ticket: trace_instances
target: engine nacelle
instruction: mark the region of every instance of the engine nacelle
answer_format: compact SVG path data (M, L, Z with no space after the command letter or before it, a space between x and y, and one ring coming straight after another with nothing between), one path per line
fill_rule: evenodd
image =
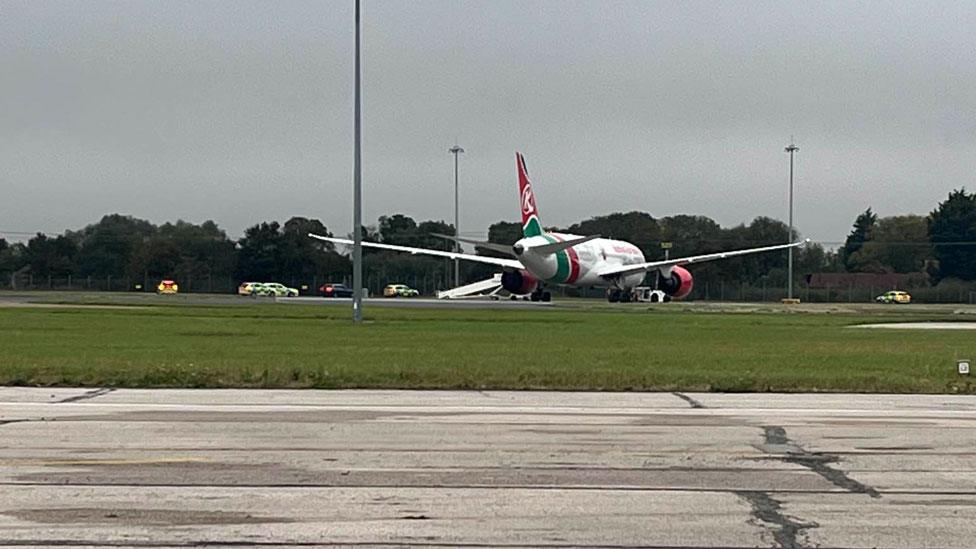
M538 280L525 270L507 271L502 274L502 287L507 291L516 295L522 295L529 294L536 290L539 284Z
M680 299L688 295L693 290L693 276L689 271L680 266L673 266L670 276L665 276L663 273L659 273L658 288L663 291L673 299Z

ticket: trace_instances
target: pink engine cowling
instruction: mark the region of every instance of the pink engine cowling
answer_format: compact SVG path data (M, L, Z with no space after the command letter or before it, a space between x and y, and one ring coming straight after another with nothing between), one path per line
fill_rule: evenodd
M523 295L531 293L538 287L538 280L525 270L507 271L502 274L502 285L505 290L513 294L519 295Z
M673 266L670 276L660 275L659 285L658 287L673 299L680 299L688 295L693 290L693 275L687 270L680 266Z

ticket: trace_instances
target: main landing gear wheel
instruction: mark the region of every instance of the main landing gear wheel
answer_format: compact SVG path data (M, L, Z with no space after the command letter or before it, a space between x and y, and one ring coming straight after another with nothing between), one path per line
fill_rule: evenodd
M610 289L607 294L608 301L612 303L620 302L621 303L628 303L634 300L634 297L631 292L625 290L615 289Z
M547 302L551 301L551 296L550 292L546 291L542 291L540 288L530 294L531 301L536 302L542 301L543 302Z

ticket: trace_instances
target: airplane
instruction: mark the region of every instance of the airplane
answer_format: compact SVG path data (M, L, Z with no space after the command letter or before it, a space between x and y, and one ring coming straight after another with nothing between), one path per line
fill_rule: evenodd
M648 273L655 273L657 287L672 299L682 299L693 290L693 276L684 266L708 261L797 247L808 241L654 261L647 261L638 247L625 241L602 238L598 235L584 236L546 231L542 225L523 155L516 153L523 238L510 245L437 235L510 255L510 259L370 242L361 242L364 247L435 256L491 264L502 268L501 285L513 295L529 295L532 301L551 301L551 294L543 289L545 284L585 287L605 287L609 302L630 302L633 298L633 289L641 285ZM353 245L352 240L309 233L309 237L336 244Z

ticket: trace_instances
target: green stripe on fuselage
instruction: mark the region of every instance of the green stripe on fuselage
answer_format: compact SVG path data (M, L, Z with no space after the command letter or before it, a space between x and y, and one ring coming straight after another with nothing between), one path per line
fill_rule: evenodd
M557 270L554 276L546 280L546 281L557 283L563 283L567 281L571 272L568 254L566 250L562 250L557 252L556 251L557 266ZM543 234L542 236L551 243L556 243L558 240L548 235Z
M523 227L523 233L524 237L543 236L543 231L541 225L537 217L533 215Z

